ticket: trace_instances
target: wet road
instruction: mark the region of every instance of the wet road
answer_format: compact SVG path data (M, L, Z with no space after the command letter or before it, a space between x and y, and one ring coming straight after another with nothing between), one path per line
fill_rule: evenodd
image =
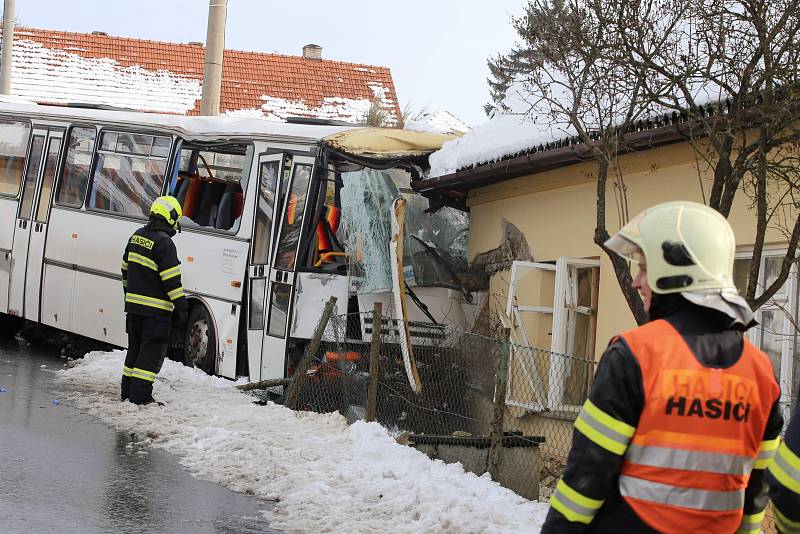
M177 458L162 451L141 447L132 436L112 429L66 403L54 404L64 387L56 382L54 371L62 368L62 362L54 349L27 346L25 342L0 335L0 388L5 389L0 395L0 533L54 532L63 533L240 533L273 532L259 511L269 508L271 504L253 497L235 493L215 484L194 479L179 466Z

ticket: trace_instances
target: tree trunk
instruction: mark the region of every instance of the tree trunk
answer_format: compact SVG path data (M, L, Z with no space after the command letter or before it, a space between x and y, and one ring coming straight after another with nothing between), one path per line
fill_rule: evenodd
M594 241L610 258L620 288L638 325L646 323L648 319L642 300L637 290L631 288L632 278L628 262L614 252L608 249L604 244L610 237L606 227L606 190L609 164L605 158L597 158L597 194L596 198L597 210L596 226L594 236Z

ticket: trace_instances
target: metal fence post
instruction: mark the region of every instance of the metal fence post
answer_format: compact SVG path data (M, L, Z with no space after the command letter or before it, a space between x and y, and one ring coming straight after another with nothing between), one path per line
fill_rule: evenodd
M367 423L375 421L377 404L377 392L380 367L380 355L382 324L382 303L375 301L372 317L372 329L370 359L369 370L369 380L366 419Z
M503 434L504 432L503 423L508 376L510 344L507 340L509 339L510 331L508 328L504 328L504 341L500 348L495 384L494 407L491 425L490 446L487 458L487 470L490 474L493 480L497 481L501 462Z
M307 372L311 362L319 347L323 334L333 312L337 299L333 295L326 304L321 318L319 323L300 363L296 369L294 375L285 404L289 409L295 409L302 383L305 381Z

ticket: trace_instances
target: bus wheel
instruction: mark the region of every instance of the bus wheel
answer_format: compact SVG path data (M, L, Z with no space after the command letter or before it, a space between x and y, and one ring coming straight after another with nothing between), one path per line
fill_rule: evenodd
M212 375L215 370L216 344L216 338L209 312L203 305L197 305L191 308L187 322L183 363L188 366L196 367Z

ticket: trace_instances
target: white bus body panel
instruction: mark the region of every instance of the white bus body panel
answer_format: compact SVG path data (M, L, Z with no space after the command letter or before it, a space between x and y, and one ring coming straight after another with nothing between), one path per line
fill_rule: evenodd
M337 300L334 315L341 315L347 312L348 287L349 283L347 275L342 275L326 273L309 273L305 272L296 274L294 306L295 311L290 330L290 336L294 338L311 339L321 317L321 313L331 296L335 296ZM326 330L327 335L332 334L330 322Z
M72 331L72 319L73 299L76 271L71 268L50 264L45 264L41 303L42 301L41 319L44 324L66 331Z

